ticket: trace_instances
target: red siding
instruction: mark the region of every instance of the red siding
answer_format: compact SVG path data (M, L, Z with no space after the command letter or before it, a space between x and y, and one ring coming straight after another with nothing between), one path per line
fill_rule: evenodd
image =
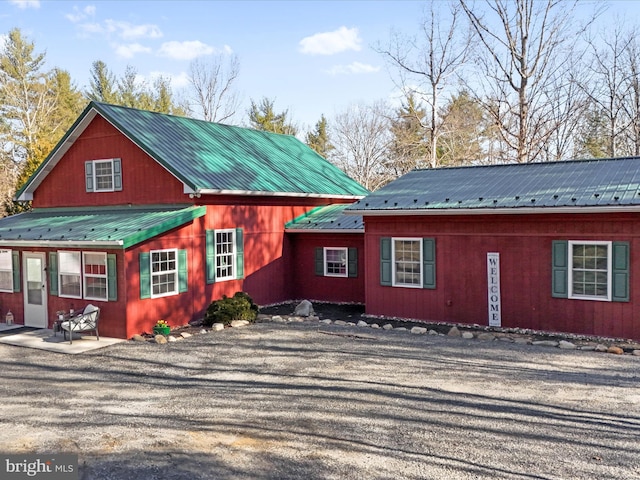
M502 326L640 339L640 325L638 304L640 293L640 216L632 214L567 215L506 215L455 217L366 217L365 248L367 252L366 310L369 314L394 316L432 321L441 321L488 325L488 314L486 253L500 252ZM630 302L608 302L551 298L551 246L553 240L582 240L629 241L631 254L630 287ZM380 238L387 236L434 237L436 241L437 288L433 290L380 286Z
M185 203L190 202L188 195L184 195L182 183L125 137L101 117L97 116L42 182L35 192L33 202L33 207L55 207L134 204ZM85 161L113 158L122 158L122 176L123 190L116 192L85 192Z
M297 233L289 235L293 247L291 267L288 274L289 281L292 287L291 294L291 299L306 299L322 301L335 302L365 303L364 293L365 273L364 234L343 234ZM349 248L354 247L358 249L358 276L353 278L324 277L315 275L315 249L325 247Z

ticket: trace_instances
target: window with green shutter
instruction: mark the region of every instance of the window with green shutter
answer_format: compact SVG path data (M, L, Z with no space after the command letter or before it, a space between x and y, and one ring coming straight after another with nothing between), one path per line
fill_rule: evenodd
M436 242L434 238L384 237L380 241L380 285L388 286L436 289Z
M209 230L205 231L205 238L206 282L209 284L220 281L239 279L244 279L244 236L242 227L233 229Z
M552 296L556 298L566 298L582 300L599 300L621 302L629 302L629 278L629 242L557 240L552 242Z

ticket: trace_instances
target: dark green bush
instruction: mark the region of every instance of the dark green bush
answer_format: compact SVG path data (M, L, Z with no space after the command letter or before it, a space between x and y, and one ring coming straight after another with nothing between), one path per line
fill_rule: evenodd
M211 303L207 309L203 323L206 326L210 326L216 323L222 323L226 325L230 324L234 320L240 320L255 321L258 313L258 307L247 293L243 292L236 292L233 297L228 297L224 294L222 299L217 300Z

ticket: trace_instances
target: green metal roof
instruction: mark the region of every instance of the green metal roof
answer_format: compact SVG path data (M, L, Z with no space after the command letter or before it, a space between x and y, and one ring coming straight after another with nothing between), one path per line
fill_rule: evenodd
M347 212L369 215L404 214L507 213L540 213L546 211L568 212L614 210L628 210L640 207L640 157L582 160L558 162L483 166L415 170L397 179L348 207Z
M347 215L343 212L350 204L333 204L331 205L318 207L296 218L285 225L285 231L290 232L347 233L364 233L364 226L362 216L356 215Z
M0 219L0 246L29 246L33 245L57 247L112 248L127 248L187 223L206 214L206 206L164 206L160 207L96 207L88 208L42 208Z
M96 115L100 115L180 180L188 189L205 194L212 193L347 197L359 198L367 194L367 190L295 137L141 110L95 102L91 102L73 126L21 191L15 196L20 200L23 192L31 193Z

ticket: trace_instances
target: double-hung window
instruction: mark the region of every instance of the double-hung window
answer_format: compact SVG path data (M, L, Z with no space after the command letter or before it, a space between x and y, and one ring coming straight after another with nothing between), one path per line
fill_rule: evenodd
M12 250L0 250L0 292L14 292L13 272Z
M84 298L94 300L98 300L107 301L108 282L107 273L107 257L106 253L92 252L83 252L83 256L84 274L83 278L84 282Z
M215 255L216 275L216 279L219 281L234 279L235 277L234 269L235 261L235 230L231 229L225 230L216 230L215 235L215 239L216 251Z
M178 274L177 249L164 250L151 251L151 298L178 294Z
M324 276L347 277L347 264L348 252L347 248L334 248L324 247Z
M113 159L108 159L94 160L85 162L85 180L87 192L110 192L122 190L122 182L121 159L117 158Z
M82 298L82 293L81 274L82 270L81 261L81 252L61 251L58 254L58 274L59 296L71 298Z
M387 286L432 289L436 289L436 244L434 238L391 237L381 237L380 242L380 285Z
M579 242L569 241L569 249L571 264L569 271L570 298L582 298L606 300L610 300L611 296L611 242Z

